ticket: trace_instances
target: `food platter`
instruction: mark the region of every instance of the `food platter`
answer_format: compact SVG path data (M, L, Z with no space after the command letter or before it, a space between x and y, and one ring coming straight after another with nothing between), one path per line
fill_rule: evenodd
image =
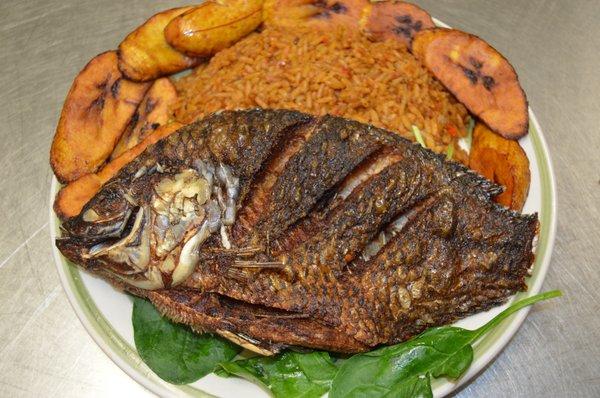
M134 379L153 392L162 396L208 396L231 397L238 396L257 397L266 396L265 392L255 385L240 379L232 378L223 379L211 374L190 385L182 386L171 385L158 378L142 361L135 349L131 322L132 300L127 294L117 292L109 283L81 271L66 260L54 246L54 239L60 235L58 219L51 208L50 212L52 245L55 261L63 286L74 309L84 326L96 342L115 363ZM536 259L531 276L528 280L529 290L514 297L513 300L532 295L539 292L550 261L555 232L555 183L549 155L543 134L531 108L529 112L530 122L529 134L519 141L530 161L531 169L531 184L528 197L523 209L524 213L538 213L541 227L537 243ZM446 395L474 376L498 354L514 334L527 315L527 309L512 317L476 344L473 365L457 382L440 379L433 381L434 395L439 396ZM471 329L481 326L508 305L461 320L457 325ZM59 182L54 178L52 182L50 203L54 200L59 188ZM441 27L445 25L436 20Z

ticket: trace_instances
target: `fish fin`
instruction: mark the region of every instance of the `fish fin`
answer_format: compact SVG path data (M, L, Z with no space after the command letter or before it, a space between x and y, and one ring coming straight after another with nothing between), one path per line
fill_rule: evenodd
M334 328L322 324L301 314L284 311L273 308L245 303L214 293L204 293L194 289L181 288L149 292L148 297L160 312L175 322L186 324L195 330L216 332L227 338L234 336L237 343L244 341L243 347L248 348L252 345L258 348L253 351L265 350L274 354L287 346L301 346L319 348L339 352L354 352L366 350L368 347L349 336Z

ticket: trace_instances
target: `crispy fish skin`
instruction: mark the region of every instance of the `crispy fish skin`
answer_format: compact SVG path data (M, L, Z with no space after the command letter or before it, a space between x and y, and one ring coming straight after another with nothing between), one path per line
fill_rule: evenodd
M304 241L284 248L292 250L280 256L288 260L285 270L245 270L243 275L232 278L230 273L231 259L226 259L208 268L199 268L189 285L219 292L250 303L263 304L328 320L340 320L335 327L349 327L349 334L370 346L407 338L430 325L418 318L418 323L409 323L415 328L407 331L405 326L391 322L401 314L393 305L410 302L411 287L420 285L419 290L442 288L427 286L424 279L413 285L416 265L439 274L449 275L472 255L481 259L481 267L493 274L512 264L518 281L505 290L491 291L505 298L507 291L513 292L524 289L524 277L533 259L531 252L531 239L521 239L522 236L534 237L537 226L536 216L522 217L490 203L491 192L499 192L473 173L456 174L456 169L426 173L420 164L411 170L409 161L396 163L358 186L341 204L333 204L323 217L304 229ZM366 261L357 258L353 250L361 250L360 242L367 242L392 218L408 209L420 206L424 202L438 211L433 222L419 224L406 249L410 254L390 250L404 239L395 237L380 252L390 256ZM425 321L444 315L438 323L458 319L449 306L449 311L428 313L424 310L419 313ZM502 240L506 245L486 240L478 243L479 236L466 234L484 228L495 239ZM454 286L452 293L471 297L474 284ZM467 250L462 240L478 245L477 250L458 258L459 250ZM475 312L476 302L462 302L462 316ZM436 233L445 234L438 246L422 246L437 239ZM411 276L393 284L396 273ZM415 289L413 300L428 301ZM455 206L470 201L463 211L455 211ZM452 197L439 206L437 196ZM357 302L365 312L356 317ZM460 236L455 237L457 225L462 227ZM445 282L444 278L431 281L435 284ZM388 331L382 327L389 324L394 326ZM414 164L416 156L406 156ZM349 268L352 272L350 278L345 274ZM492 256L497 250L500 260ZM365 275L364 279L357 278L356 274ZM449 257L449 261L437 264Z
M151 147L120 171L84 208L83 214L63 224L66 235L55 242L66 257L131 292L149 298L162 313L199 331L213 331L264 354L292 345L349 353L365 351L375 346L400 342L431 326L441 325L502 303L515 292L527 289L525 279L533 262L532 243L538 228L537 215L524 216L497 205L493 200L503 189L462 166L384 130L331 116L317 118L294 111L257 110L220 112L185 127ZM202 175L209 166L215 166L213 191L203 206L226 195L235 186L237 209L237 221L228 224L226 208L221 212L221 231L214 230L199 247L193 270L182 279L177 277L188 240L171 250L180 257L175 269L165 266L168 255L154 265L163 278L149 282L151 274L140 274L123 256L144 239L144 231L131 239L133 232L156 226L157 215L144 209L153 208L164 187L176 186L178 175ZM232 235L245 214L267 223ZM154 257L160 245L158 240L149 249ZM187 193L191 188L184 183L178 189ZM120 241L127 243L125 251L118 251ZM228 180L238 181L240 185L222 185ZM144 258L137 251L132 259ZM196 210L200 221L204 213ZM109 255L94 255L105 250Z
M162 140L150 147L140 156L128 162L115 177L105 183L105 188L86 205L79 216L67 221L64 225L65 229L70 232L71 238L57 242L68 257L81 264L93 264L95 261L87 261L81 257L82 242L94 241L100 235L97 221L86 221L86 213L91 209L102 219L111 219L115 213L124 213L134 207L122 195L124 187L129 187L138 192L147 192L149 187L143 183L135 185L136 173L145 168L152 169L159 163L165 173L193 166L194 160L214 158L229 164L242 181L240 199L243 200L251 176L255 174L287 129L296 125L308 123L311 117L295 112L264 112L259 110L244 112L226 112L214 114L210 117L182 128L173 136Z
M340 333L335 329L308 318L307 316L241 302L213 293L203 293L195 289L172 289L159 291L149 292L148 297L157 308L161 312L174 321L190 325L196 331L200 333L207 331L216 332L228 337L223 331L237 335L242 335L251 344L259 347L272 353L276 353L287 346L299 346L341 352L354 352L367 350L367 346L350 336ZM254 340L249 336L261 336L264 340ZM264 339L265 335L271 336L268 340Z
M385 137L363 131L357 122L343 122L338 118L326 116L319 120L319 124L305 127L310 131L301 138L295 137L298 150L290 155L284 164L277 165L278 169L263 177L274 181L267 187L255 184L250 188L254 196L267 195L269 199L260 204L263 208L252 207L251 211L259 218L248 225L244 225L245 210L251 206L243 206L240 212L240 222L234 227L233 236L239 244L254 239L259 239L269 233L271 238L276 238L290 225L306 215L320 197L329 189L335 185L364 159L386 142ZM254 237L243 239L240 229L244 229ZM268 188L268 192L260 192Z
M513 213L475 195L464 195L462 186L455 189L444 190L423 205L375 258L350 277L351 283L363 286L356 298L369 304L356 309L344 302L343 317L349 334L368 345L400 342L419 333L428 327L450 323L465 316L488 309L505 301L507 297L518 291L526 290L525 278L533 261L532 239L522 240L521 236L535 236L538 224L536 215L515 217Z

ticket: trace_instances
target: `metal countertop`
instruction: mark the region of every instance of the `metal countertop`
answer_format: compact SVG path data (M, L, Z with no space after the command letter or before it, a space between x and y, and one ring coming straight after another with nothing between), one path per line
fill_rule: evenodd
M179 1L49 0L2 0L0 8L0 242L0 396L148 396L152 395L130 378L98 348L74 314L59 282L51 253L48 222L49 188L52 174L48 164L48 150L66 92L77 73L95 54L116 47L124 36L154 12L186 3ZM548 140L557 179L558 193L558 223L557 238L550 268L543 289L561 289L566 294L561 300L536 305L515 337L492 364L456 395L463 397L562 397L600 397L600 226L600 1L516 0L494 1L460 0L423 0L415 1L432 14L452 26L479 35L500 50L514 65Z

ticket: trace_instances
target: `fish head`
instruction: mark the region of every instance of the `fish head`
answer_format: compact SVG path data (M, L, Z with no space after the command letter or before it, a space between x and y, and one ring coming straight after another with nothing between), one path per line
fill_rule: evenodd
M222 246L229 247L228 230L235 220L239 184L239 180L227 165L210 161L196 160L191 167L164 168L160 167L142 168L133 175L111 180L84 208L80 215L66 221L61 227L62 235L56 242L58 248L68 259L88 269L109 277L124 285L140 289L152 290L171 287L182 283L193 271L200 261L200 246L215 232L220 231Z

